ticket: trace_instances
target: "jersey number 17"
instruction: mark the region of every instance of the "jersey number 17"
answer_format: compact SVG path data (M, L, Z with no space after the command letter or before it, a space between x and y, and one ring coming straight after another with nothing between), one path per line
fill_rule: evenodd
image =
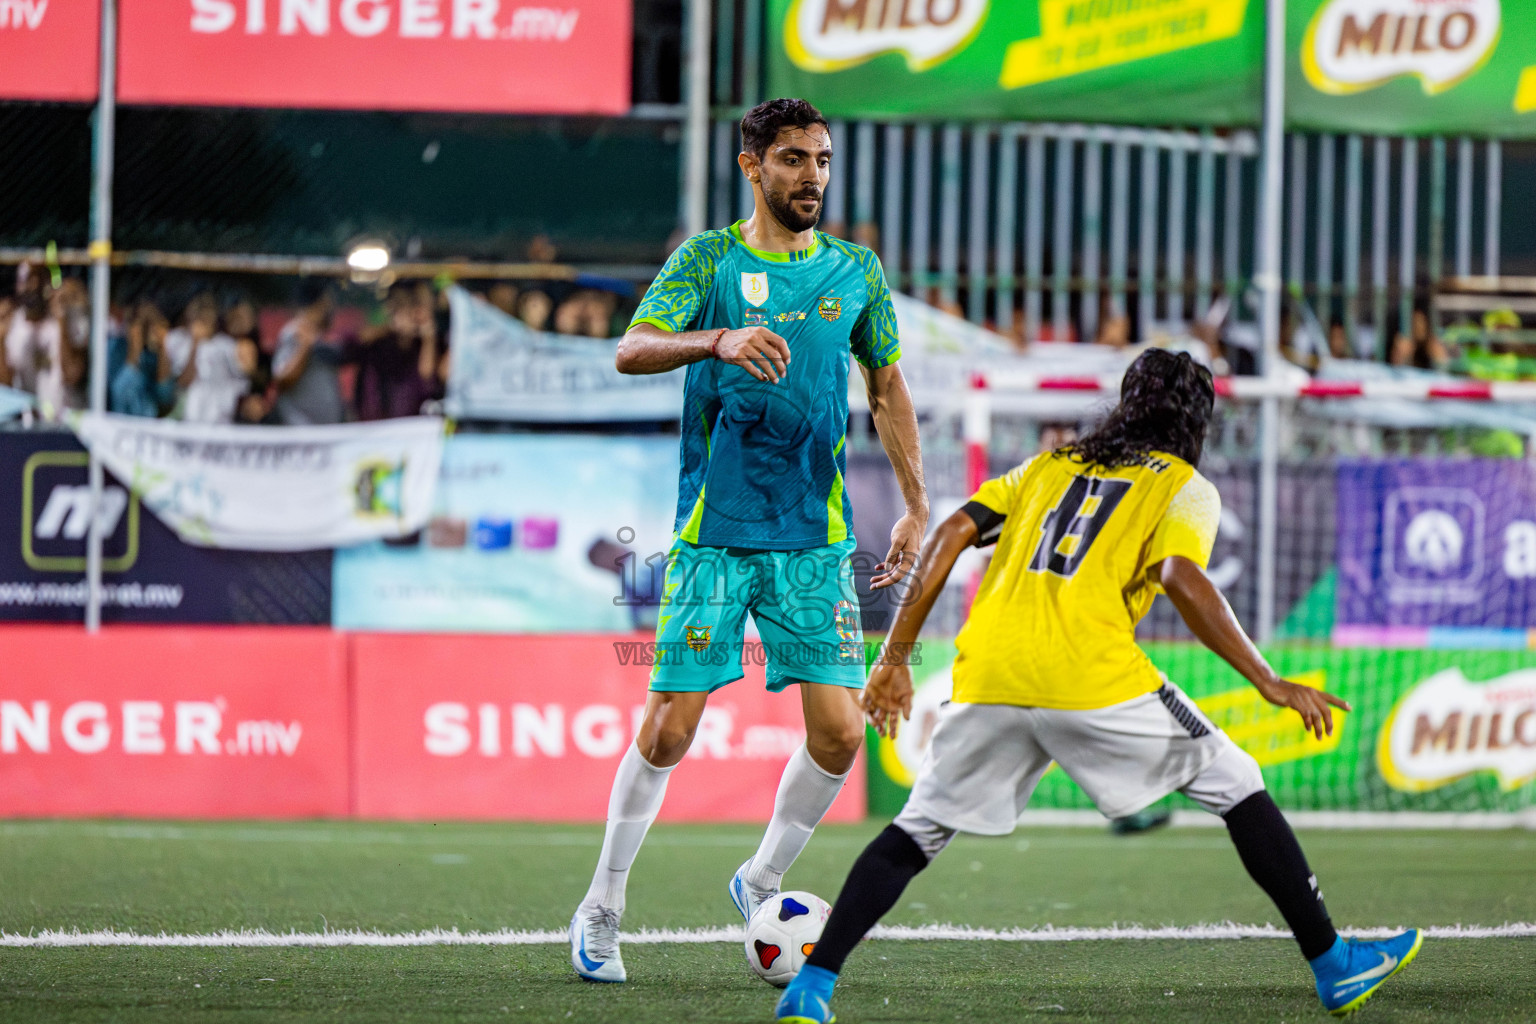
M1041 528L1042 537L1029 566L1031 572L1048 572L1061 577L1070 577L1077 571L1093 543L1105 527L1110 516L1132 486L1132 481L1086 476L1074 477L1057 505L1047 515Z

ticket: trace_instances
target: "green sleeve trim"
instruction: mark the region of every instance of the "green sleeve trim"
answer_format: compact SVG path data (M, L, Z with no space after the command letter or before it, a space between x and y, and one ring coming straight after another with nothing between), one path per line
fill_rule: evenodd
M863 365L872 369L878 369L896 362L901 358L901 351L898 346L897 348L878 359L874 360L869 360L862 357L855 351L855 358Z
M677 333L678 329L671 324L657 317L651 316L646 316L642 317L638 317L630 323L629 328L632 329L636 326L642 324L648 324L669 333Z

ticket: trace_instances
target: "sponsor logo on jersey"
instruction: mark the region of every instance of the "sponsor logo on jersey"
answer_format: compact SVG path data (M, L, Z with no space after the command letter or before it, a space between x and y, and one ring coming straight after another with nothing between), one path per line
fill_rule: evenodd
M782 322L802 321L806 319L806 313L802 311L791 311L782 313L774 314L773 319L777 322L784 323Z
M818 302L818 313L825 320L831 322L839 319L841 312L840 297L821 297Z
M744 315L744 326L750 327L757 326L766 326L769 321L768 315L764 312L749 310Z
M711 627L707 626L686 626L686 642L688 647L695 652L701 652L709 647Z
M1451 88L1478 69L1492 54L1500 34L1501 0L1455 0L1451 2L1428 2L1424 0L1328 0L1311 20L1302 47L1302 65L1309 84L1323 93L1342 95L1373 89L1396 77L1418 76L1425 94L1433 95Z
M745 272L741 273L741 290L744 298L750 305L760 307L765 306L769 297L769 283L767 271L757 273Z

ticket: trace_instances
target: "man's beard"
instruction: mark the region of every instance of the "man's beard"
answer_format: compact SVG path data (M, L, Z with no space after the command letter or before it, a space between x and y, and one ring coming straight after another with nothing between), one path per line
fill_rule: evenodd
M774 190L765 186L763 190L765 202L773 216L786 228L796 233L812 229L818 224L824 207L820 190L803 190L795 196L790 196L786 191ZM797 211L792 204L796 199L814 198L818 201L814 211L810 214L803 214Z

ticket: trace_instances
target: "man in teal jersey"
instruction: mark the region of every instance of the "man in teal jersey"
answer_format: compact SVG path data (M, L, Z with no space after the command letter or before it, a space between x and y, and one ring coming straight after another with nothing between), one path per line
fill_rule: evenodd
M649 698L636 741L622 758L612 789L605 836L594 880L570 923L571 958L578 975L593 981L625 981L617 936L630 866L661 805L668 776L687 751L711 691L740 678L745 617L750 611L766 648L769 690L798 683L808 738L786 765L763 842L728 885L732 900L745 918L773 893L839 792L863 742L864 725L855 694L864 683L864 655L849 557L855 545L844 484L848 357L859 360L876 429L898 478L907 510L895 525L872 586L887 587L911 572L929 518L915 414L897 362L900 354L894 312L880 260L867 249L817 232L832 153L828 121L804 100L782 99L762 103L743 117L740 168L754 188L754 215L723 230L705 232L684 241L647 292L616 354L621 373L658 373L686 366L676 538L669 556Z

